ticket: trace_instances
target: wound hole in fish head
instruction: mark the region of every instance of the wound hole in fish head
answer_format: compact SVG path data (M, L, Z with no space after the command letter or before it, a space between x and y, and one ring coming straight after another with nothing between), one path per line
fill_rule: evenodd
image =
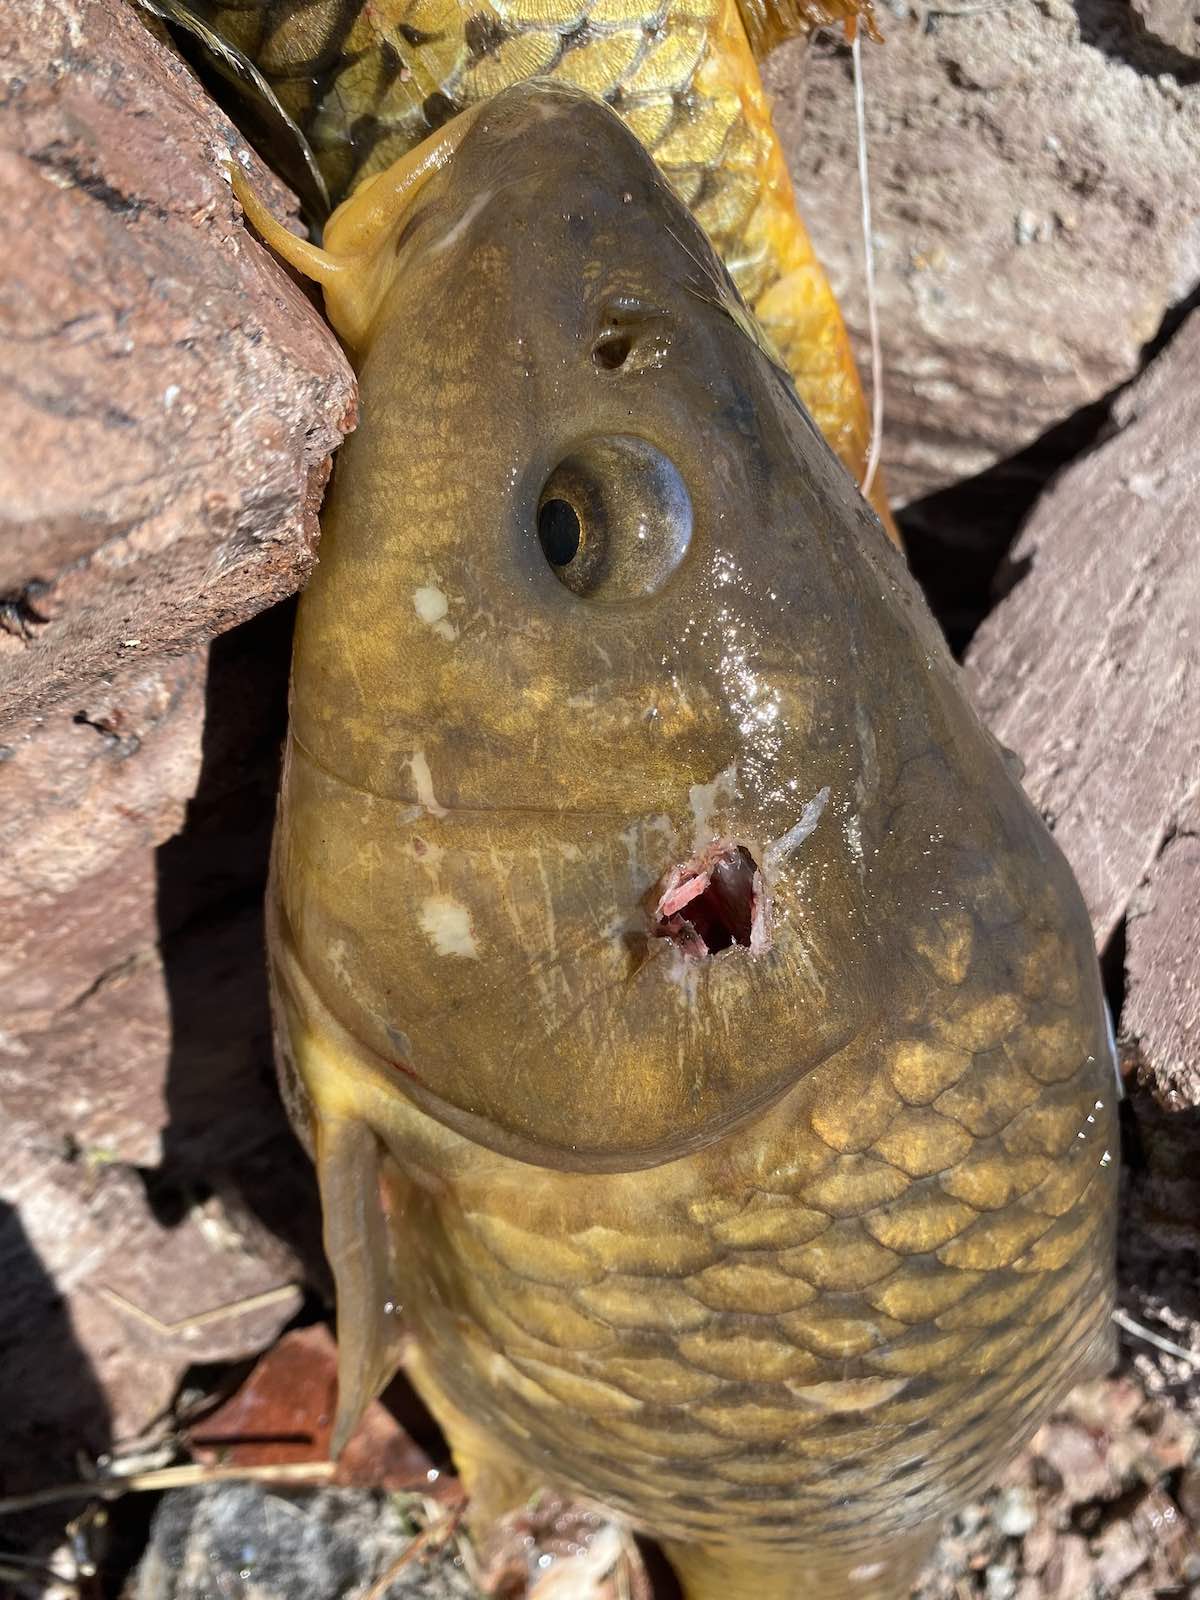
M739 946L757 955L771 946L767 923L768 901L756 860L746 847L726 841L715 841L691 861L670 869L653 914L651 936L668 940L686 957L699 960Z

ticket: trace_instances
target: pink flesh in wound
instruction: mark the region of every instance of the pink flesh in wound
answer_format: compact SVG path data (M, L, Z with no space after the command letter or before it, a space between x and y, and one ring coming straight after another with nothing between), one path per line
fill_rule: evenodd
M655 911L652 935L670 940L683 955L699 960L737 945L759 955L770 946L766 922L767 899L757 865L747 848L725 841L715 841L691 861L672 868Z

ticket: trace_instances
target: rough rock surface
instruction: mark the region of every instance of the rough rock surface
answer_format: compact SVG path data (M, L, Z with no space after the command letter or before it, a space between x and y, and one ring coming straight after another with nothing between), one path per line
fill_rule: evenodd
M18 0L0 15L0 182L5 192L6 254L0 297L0 386L6 422L0 436L0 591L8 633L0 632L0 699L5 721L44 711L138 658L194 646L296 590L313 559L317 511L332 451L353 419L354 381L337 344L293 283L241 227L220 160L245 147L180 63L121 0ZM276 204L285 194L256 164L255 179Z
M227 1483L165 1495L154 1520L149 1547L139 1568L132 1600L277 1600L347 1600L523 1600L654 1600L651 1584L632 1539L598 1513L548 1493L501 1523L484 1554L477 1556L458 1528L458 1513L416 1494L385 1498L367 1491L332 1488L286 1496L257 1485Z
M259 906L283 716L289 617L275 612L208 647L209 639L295 589L313 561L317 508L332 450L353 418L354 382L336 342L303 295L240 226L217 156L240 145L233 130L124 0L21 0L0 14L0 169L8 228L0 308L0 963L0 1263L7 1299L0 1353L0 1481L8 1491L77 1474L77 1451L93 1456L158 1416L190 1363L247 1356L273 1337L300 1303L298 1251L313 1250L315 1216L305 1166L284 1125L270 1070ZM282 210L286 194L257 167L255 180Z
M317 1253L317 1218L306 1162L285 1126L271 1067L259 909L283 716L289 618L277 611L235 630L204 651L135 669L39 720L16 737L0 770L0 981L6 1000L0 1047L0 1186L7 1313L0 1337L0 1383L12 1403L0 1443L0 1482L8 1491L75 1473L75 1456L137 1434L162 1412L189 1364L251 1355L295 1313ZM36 1337L49 1300L64 1295L54 1352Z
M1200 59L1200 17L1193 0L1131 0L1132 7L1147 34L1160 43L1176 50L1184 57Z
M913 1600L961 1600L977 1594L995 1600L1148 1600L1153 1596L1192 1595L1200 1583L1200 1556L1194 1495L1200 1467L1200 1435L1193 1424L1145 1394L1136 1380L1122 1376L1085 1385L1074 1391L1061 1412L1044 1425L995 1491L953 1518Z
M1127 924L1126 997L1121 1019L1122 1035L1169 1104L1200 1106L1200 771L1193 767L1194 785L1168 825L1154 863L1131 899Z
M1065 472L1042 499L1011 554L1017 584L981 627L967 659L977 698L988 725L1025 760L1025 786L1050 822L1079 879L1102 949L1127 915L1126 996L1120 1019L1122 1037L1167 1102L1200 1107L1200 641L1200 387L1200 314L1194 314L1114 409L1115 434Z
M245 1215L232 1213L216 1195L192 1207L175 1228L165 1229L138 1174L129 1167L91 1168L39 1143L36 1130L17 1124L10 1131L24 1137L19 1155L7 1151L1 1176L17 1205L0 1204L0 1269L7 1302L0 1338L0 1405L5 1416L2 1489L14 1492L76 1477L76 1451L89 1460L104 1452L112 1435L129 1438L167 1410L182 1372L194 1363L232 1360L269 1342L302 1303L294 1265L285 1246Z
M1200 65L1144 30L1125 0L1032 0L981 5L898 0L879 12L887 44L864 49L876 264L886 386L883 462L894 499L901 504L977 473L1023 449L1046 430L1131 377L1166 311L1200 282ZM807 74L800 74L796 49L781 51L766 71L801 204L861 352L865 349L865 292L852 85L848 55L827 45L814 49Z
M394 1498L347 1490L330 1490L314 1495L283 1496L256 1484L226 1484L216 1487L178 1492L165 1498L154 1520L150 1544L136 1580L135 1600L273 1600L366 1600L369 1591L392 1600L467 1600L478 1593L464 1570L461 1556L451 1545L427 1562L416 1560L397 1566L414 1542L415 1527Z

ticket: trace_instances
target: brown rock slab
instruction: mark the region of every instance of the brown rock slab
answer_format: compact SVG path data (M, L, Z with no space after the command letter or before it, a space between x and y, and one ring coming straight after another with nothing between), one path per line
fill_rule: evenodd
M190 1429L190 1447L198 1460L233 1466L262 1466L328 1460L336 1406L337 1358L335 1341L326 1325L318 1324L286 1333L256 1364L249 1377L231 1397ZM427 1454L410 1437L380 1400L373 1401L338 1459L336 1483L341 1486L397 1491L418 1491L431 1498L444 1498L444 1486L450 1486L455 1502L461 1498L455 1479L442 1477Z
M0 1447L0 1476L35 1462L39 1480L75 1473L75 1458L137 1434L163 1412L190 1364L251 1356L297 1311L317 1247L311 1175L284 1122L271 1067L261 929L261 894L271 820L287 654L287 618L271 612L198 652L137 667L46 713L14 739L0 773L0 980L7 1000L0 1046L0 1224L12 1245L5 1277L22 1343ZM39 1315L59 1328L61 1339L38 1339ZM50 1439L30 1455L29 1434Z
M1017 452L1054 425L1131 377L1165 312L1200 280L1200 87L1176 49L1156 44L1123 0L1045 0L1038 5L944 6L898 0L878 10L886 44L864 49L876 264L886 386L883 464L897 505L978 473ZM802 69L799 50L784 50L767 65L767 80L802 207L862 357L866 350L865 288L852 85L847 54L826 44L812 51Z
M1147 372L1116 403L1113 436L1062 474L1039 503L1011 554L1017 585L981 626L968 657L969 672L985 721L1025 761L1025 786L1053 828L1079 880L1102 948L1128 913L1127 992L1121 1032L1159 1094L1175 1105L1200 1106L1200 902L1196 826L1200 757L1200 548L1196 527L1200 456L1200 316L1192 315Z
M1127 991L1122 1017L1122 1035L1142 1068L1150 1073L1167 1104L1200 1105L1200 815L1194 801L1185 813L1175 818L1146 879L1133 896L1128 917L1126 969Z
M233 1153L282 1126L270 1065L261 928L261 899L284 714L289 618L274 612L223 637L212 649L136 666L34 720L10 741L0 772L0 983L6 1002L0 1030L0 1092L8 1116L43 1125L52 1137L68 1136L87 1159L152 1167L185 1153L192 1169L225 1165Z
M6 1001L0 1045L0 1079L10 1116L38 1110L22 1101L26 1082L44 1116L49 1101L81 1144L95 1143L126 1160L152 1166L158 1151L144 1137L155 1121L146 1097L156 1092L137 1072L151 1034L157 1034L149 1053L165 1060L169 1015L157 946L155 849L180 830L200 771L207 653L199 650L171 660L141 664L12 733L0 771L0 916L6 935L0 950L0 982ZM59 1064L42 1059L33 1080L17 1065L56 1024L64 1038ZM92 1019L109 1015L118 990L126 1025L117 1038L106 1038ZM93 1085L106 1106L85 1110L80 1099L86 1085Z
M193 1208L177 1227L165 1228L153 1212L150 1194L136 1173L126 1167L91 1166L50 1147L34 1129L9 1126L0 1158L0 1187L10 1199L0 1205L0 1267L4 1275L6 1310L0 1342L0 1401L5 1419L0 1482L5 1493L78 1478L79 1462L139 1433L169 1405L181 1372L192 1363L237 1359L269 1342L298 1308L302 1295L293 1283L294 1265L285 1247L215 1197Z
M0 442L0 588L7 631L0 631L0 719L18 724L142 657L188 649L293 592L313 563L316 514L333 449L354 419L354 381L338 344L299 289L242 227L221 162L246 148L175 56L152 36L125 0L20 0L0 15L0 180L5 192L7 245L0 299L0 388L5 410ZM286 193L253 162L255 183L280 208Z

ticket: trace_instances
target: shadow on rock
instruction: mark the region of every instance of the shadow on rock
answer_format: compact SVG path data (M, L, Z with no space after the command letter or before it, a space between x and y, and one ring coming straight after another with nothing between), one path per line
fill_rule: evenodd
M292 1249L308 1282L324 1285L318 1202L311 1167L287 1124L274 1075L265 964L263 902L286 713L288 663L294 606L288 604L265 613L213 641L209 659L201 773L182 830L157 852L157 884L160 939L171 1012L172 1042L167 1081L168 1125L163 1134L163 1164L145 1180L159 1220L172 1225L197 1201L215 1192L234 1221L258 1222Z
M1200 82L1200 62L1189 50L1179 48L1172 36L1188 37L1191 7L1168 0L1142 0L1136 7L1125 0L1073 0L1082 41L1144 76L1154 78L1167 74L1175 77L1182 86Z
M1024 449L970 478L911 502L898 514L910 565L956 656L961 659L981 622L1024 574L1006 559L1024 521L1055 474L1095 443L1108 419L1111 396L1107 396L1050 429Z
M1152 1333L1191 1355L1181 1359L1140 1337L1123 1336L1139 1376L1152 1397L1168 1396L1200 1419L1200 1176L1195 1155L1200 1146L1200 1109L1168 1112L1157 1105L1147 1090L1135 1087L1123 1108L1124 1179L1119 1241L1119 1280L1122 1304Z
M16 1208L0 1201L0 1281L4 1289L4 1312L0 1331L0 1497L77 1479L79 1456L95 1460L110 1444L110 1417L105 1397L75 1334L68 1305L30 1244ZM61 1507L51 1507L43 1513L22 1513L0 1517L0 1552L29 1551L62 1527Z

